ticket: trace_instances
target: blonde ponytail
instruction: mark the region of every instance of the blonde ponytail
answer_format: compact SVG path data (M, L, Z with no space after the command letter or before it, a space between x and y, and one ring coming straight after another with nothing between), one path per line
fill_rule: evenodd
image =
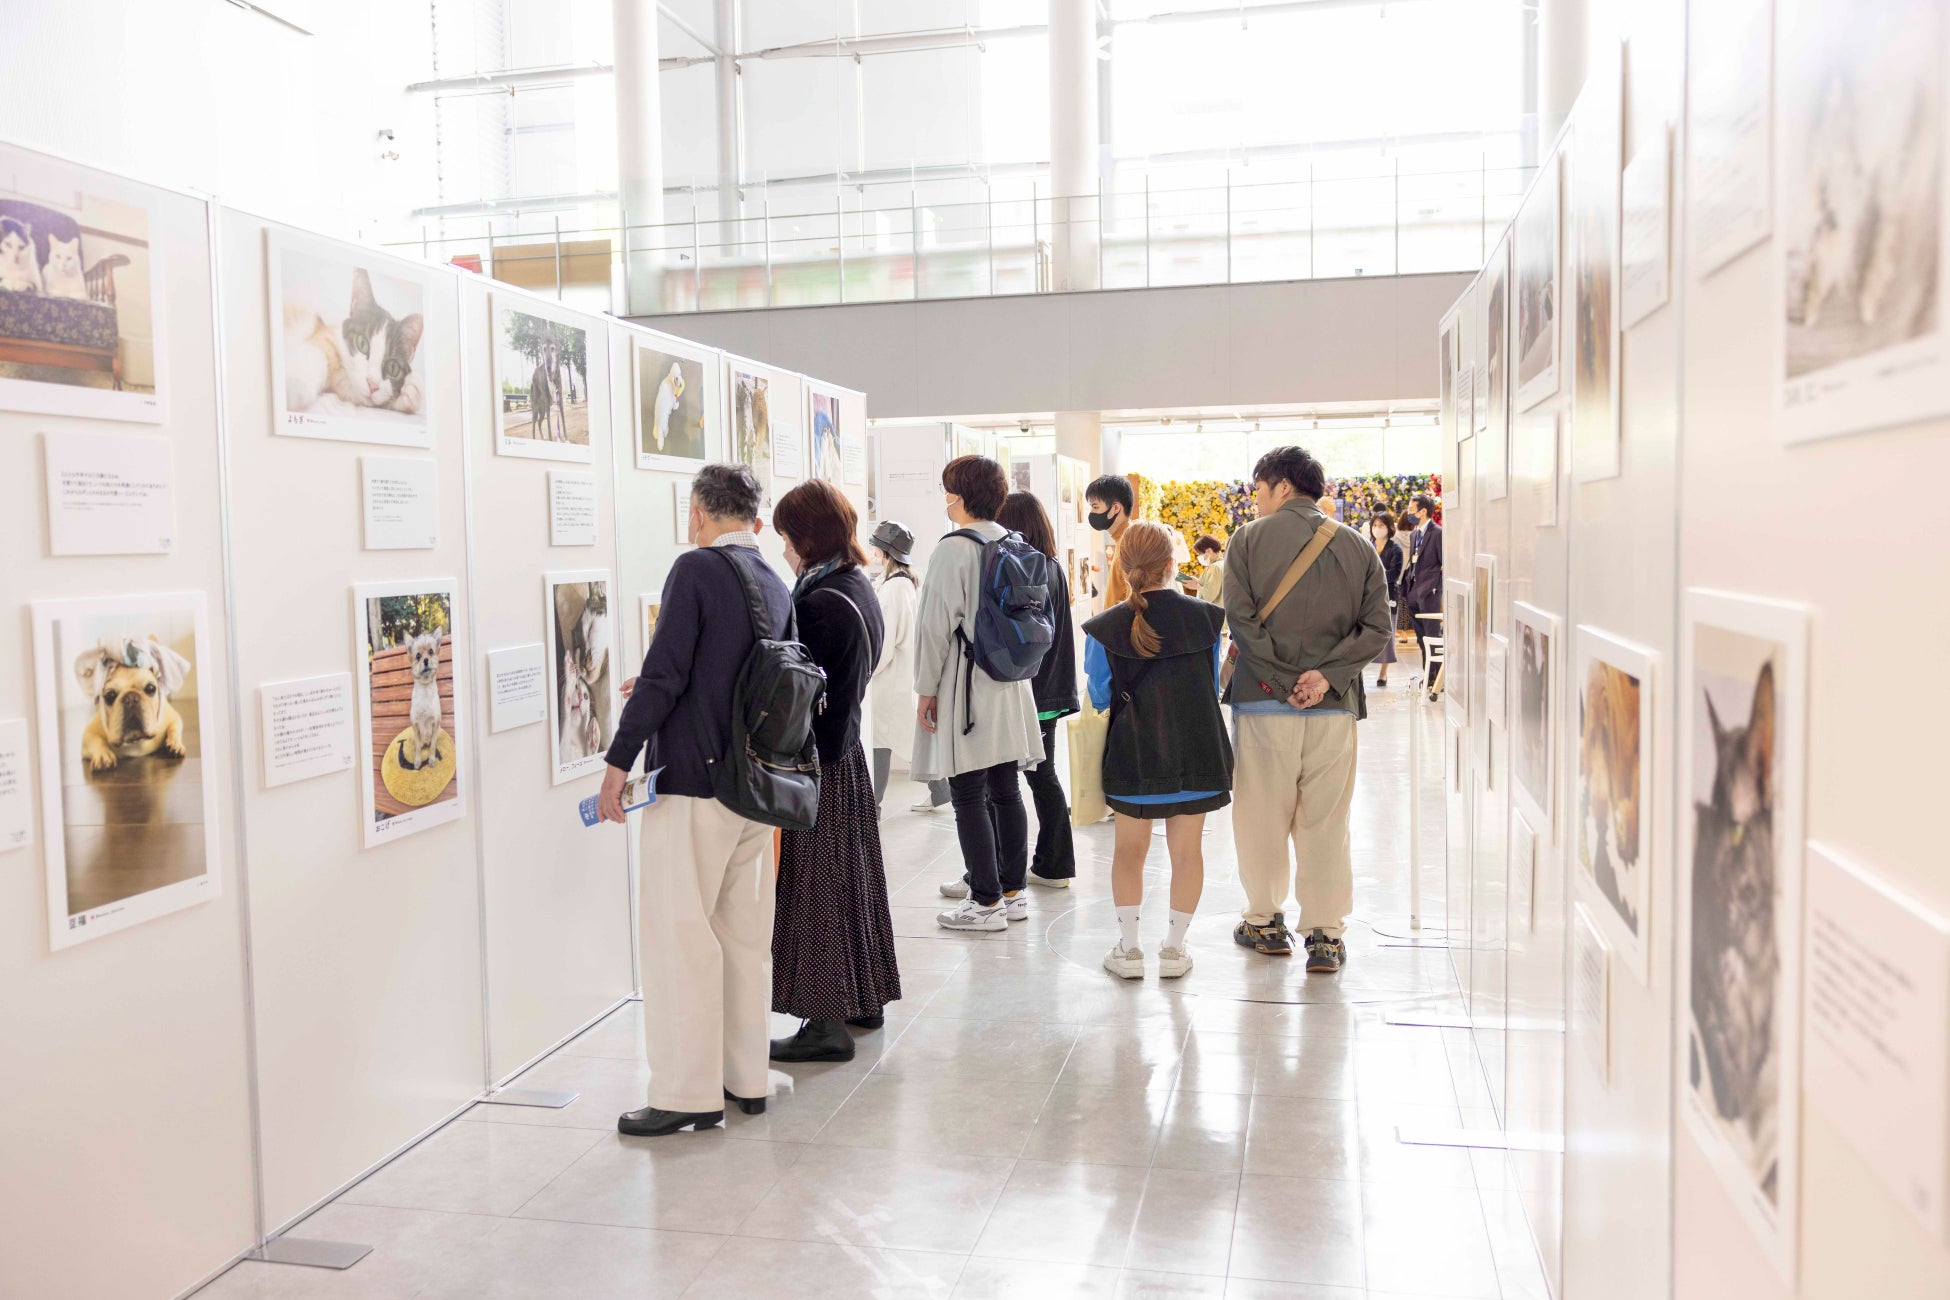
M1172 531L1161 523L1139 520L1131 522L1118 544L1117 563L1126 575L1131 590L1125 602L1134 610L1134 618L1130 634L1133 647L1141 658L1156 657L1161 647L1161 639L1145 618L1148 606L1146 590L1160 585L1172 568Z

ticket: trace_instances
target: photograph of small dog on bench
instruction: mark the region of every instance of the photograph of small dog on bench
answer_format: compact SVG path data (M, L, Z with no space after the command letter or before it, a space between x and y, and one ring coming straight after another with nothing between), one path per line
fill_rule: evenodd
M461 799L453 627L454 597L452 583L441 581L358 588L359 638L364 651L364 719L370 774L365 779L367 847L460 815Z
M205 830L215 819L213 782L205 764L199 666L202 656L202 596L194 594L38 603L35 609L41 692L43 789L59 797L46 803L50 923L57 948L214 896L215 836Z

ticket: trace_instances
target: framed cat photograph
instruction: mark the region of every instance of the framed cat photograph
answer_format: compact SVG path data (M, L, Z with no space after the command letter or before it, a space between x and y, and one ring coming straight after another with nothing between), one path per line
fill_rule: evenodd
M758 479L761 491L761 506L769 509L775 499L774 479L796 481L805 475L804 447L797 428L800 417L787 393L789 375L724 353L731 436L730 460L747 465Z
M1452 578L1445 580L1443 620L1440 631L1443 659L1441 673L1446 716L1461 728L1467 729L1469 722L1469 646L1472 586L1467 579Z
M428 448L433 444L430 408L434 389L427 372L429 307L440 276L377 252L275 229L266 231L272 368L273 431L281 435Z
M552 784L559 784L601 771L620 707L614 668L611 576L606 569L544 574L545 615L548 625L549 728Z
M463 704L467 697L461 678L464 657L458 649L456 582L450 578L354 585L353 592L361 752L367 759L367 773L359 778L364 847L372 848L465 816L466 766L459 752L467 742Z
M1467 631L1468 647L1467 651L1469 716L1477 761L1487 767L1492 708L1487 682L1497 589L1498 560L1495 554L1486 552L1475 555L1472 572L1473 580ZM1478 449L1488 446L1486 441L1478 439Z
M156 190L29 151L0 146L0 409L159 424L167 418L165 312Z
M812 476L837 486L843 482L844 474L841 432L841 407L839 393L808 379L804 384L808 407L807 427L811 435Z
M1480 439L1477 445L1478 467L1486 500L1500 500L1508 495L1511 404L1509 400L1509 241L1507 235L1492 252L1478 297L1482 310L1479 332L1482 386L1475 396L1475 423Z
M1512 404L1515 410L1524 411L1558 392L1558 350L1559 314L1563 300L1559 283L1560 251L1560 168L1555 153L1540 169L1515 222L1514 269L1514 388Z
M1681 1113L1727 1191L1788 1286L1794 1286L1798 1224L1804 837L1809 618L1805 606L1696 589L1686 592L1681 631L1680 791L1677 955L1682 1009L1677 1046Z
M1577 754L1572 857L1583 892L1594 900L1594 912L1612 947L1641 983L1648 983L1650 880L1656 858L1654 804L1658 787L1653 774L1655 698L1655 653L1585 624L1577 628Z
M1526 602L1512 602L1513 676L1510 723L1512 790L1514 803L1546 844L1555 842L1556 704L1559 692L1560 620Z
M1621 47L1611 42L1604 57L1594 57L1578 105L1565 166L1565 268L1571 294L1572 328L1569 401L1573 481L1587 482L1613 478L1620 474L1620 387L1618 305L1620 274L1621 179L1623 140Z
M593 462L592 430L607 434L608 401L591 402L590 377L591 330L588 318L560 310L538 299L497 292L490 296L492 376L495 419L495 452L507 456L585 463Z
M722 455L724 417L721 390L724 370L718 352L668 335L631 331L632 344L636 466L640 469L673 471L691 474Z

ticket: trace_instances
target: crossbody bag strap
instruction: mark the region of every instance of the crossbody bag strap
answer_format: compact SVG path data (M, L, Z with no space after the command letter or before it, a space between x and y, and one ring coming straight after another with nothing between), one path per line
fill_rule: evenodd
M1257 611L1258 621L1263 625L1305 573L1310 569L1325 549L1340 526L1333 520L1324 518L1309 542L1290 565L1271 596Z
M762 597L755 580L744 565L720 547L705 547L706 552L719 554L733 570L744 594L754 640L774 639L768 628L768 620ZM797 641L796 614L792 602L788 601L788 616L784 639Z
M811 594L827 593L832 594L843 600L853 611L861 626L864 638L875 662L878 662L880 649L874 646L870 627L857 603L843 592L831 587L816 587Z

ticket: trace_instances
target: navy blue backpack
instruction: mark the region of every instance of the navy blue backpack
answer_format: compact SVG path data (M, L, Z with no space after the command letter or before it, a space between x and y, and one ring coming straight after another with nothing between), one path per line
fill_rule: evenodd
M993 542L971 529L959 529L946 536L972 539L982 547L980 583L972 639L962 625L955 628L967 665L963 692L966 716L962 735L973 730L972 677L976 664L994 681L1024 681L1034 677L1054 639L1056 613L1051 606L1048 558L1012 530Z

